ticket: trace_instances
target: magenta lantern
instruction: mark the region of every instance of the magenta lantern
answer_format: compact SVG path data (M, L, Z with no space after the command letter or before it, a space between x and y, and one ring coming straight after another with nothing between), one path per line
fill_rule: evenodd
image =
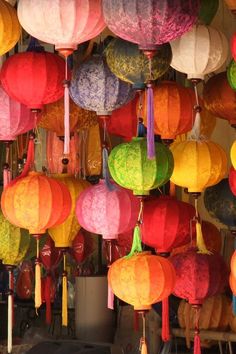
M175 39L179 37L189 30L197 20L199 9L199 0L164 0L160 1L146 0L103 0L103 10L105 21L111 31L120 37L131 42L137 43L142 50L153 50L157 49L157 46Z
M98 234L102 234L103 238L107 240L118 239L118 235L134 228L138 218L139 208L139 200L129 191L114 184L114 190L109 190L104 180L100 180L98 184L90 187L81 193L77 201L76 210L76 215L81 226L88 231Z

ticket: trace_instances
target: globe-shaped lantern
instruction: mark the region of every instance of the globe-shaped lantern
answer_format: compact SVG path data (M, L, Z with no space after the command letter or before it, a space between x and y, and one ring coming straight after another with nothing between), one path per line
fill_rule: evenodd
M232 126L236 125L235 110L236 112L236 92L232 89L227 80L227 75L226 72L224 72L217 74L209 79L205 85L203 91L204 106L214 115L220 118L227 119Z
M106 61L111 71L120 79L127 82L131 83L135 89L144 89L146 84L150 79L150 68L148 59L139 49L137 44L126 41L120 38L116 38L110 42L105 51ZM152 59L152 67L151 76L152 80L155 80L162 76L168 69L171 61L172 56L171 49L169 43L164 45L160 46Z
M204 24L207 25L209 25L212 21L217 12L219 5L219 0L201 0L200 3L201 3L200 7L200 11L198 17L199 21Z
M177 0L170 2L166 0L162 1L154 1L148 0L144 2L139 0L103 0L103 10L105 21L111 31L120 37L133 43L137 43L141 49L148 50L157 49L157 46L170 41L181 36L190 29L197 19L199 8L199 1L193 1Z
M230 156L231 162L235 170L236 168L236 141L232 144L230 152Z
M145 201L144 200L143 219L141 226L142 232L142 242L147 245L155 248L157 253L166 253L171 252L173 248L190 242L191 228L191 221L195 215L195 210L192 205L178 200L169 196L163 196Z
M118 145L110 152L108 163L110 172L113 179L124 188L131 189L135 195L148 195L150 190L158 187L166 183L171 177L173 169L173 157L169 149L161 143L155 143L156 156L154 160L150 160L146 157L147 153L146 139L142 138L133 138L131 142Z
M219 69L225 62L228 56L228 43L226 38L222 32L209 26L203 25L195 25L193 28L182 36L171 43L172 53L173 55L171 65L176 70L187 74L189 79L204 79L205 75L206 75Z
M221 146L213 142L206 140L190 140L182 142L176 142L171 145L171 149L174 159L174 169L170 180L175 184L182 187L186 187L190 193L201 193L206 188L216 184L223 179L227 171L227 157L225 152Z
M0 3L0 25L1 29L0 40L0 53L1 57L3 55L12 49L18 41L20 37L21 32L21 28L18 20L16 10L10 4L3 0L1 0Z
M223 179L221 182L214 186L207 188L204 195L204 202L205 206L211 217L218 220L223 224L227 226L232 230L235 230L236 226L236 198L231 192L228 179Z
M75 73L72 79L70 89L70 96L77 105L88 110L95 111L99 115L104 116L111 115L112 111L118 108L130 100L134 97L134 93L130 84L128 84L118 79L110 70L105 62L104 58L100 56L95 56L81 65Z
M102 13L101 0L85 0L82 2L78 0L73 0L69 2L53 2L50 0L45 0L41 3L36 0L20 0L18 6L18 14L19 20L23 28L31 35L44 42L54 44L57 50L67 49L71 50L75 50L78 44L89 40L97 36L105 27Z

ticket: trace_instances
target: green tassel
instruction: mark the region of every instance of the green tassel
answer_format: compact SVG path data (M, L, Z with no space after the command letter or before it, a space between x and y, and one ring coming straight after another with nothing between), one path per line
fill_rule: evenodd
M133 239L132 246L130 253L125 257L128 258L132 257L135 253L139 253L142 252L142 248L140 230L140 226L138 225L136 225L134 229Z

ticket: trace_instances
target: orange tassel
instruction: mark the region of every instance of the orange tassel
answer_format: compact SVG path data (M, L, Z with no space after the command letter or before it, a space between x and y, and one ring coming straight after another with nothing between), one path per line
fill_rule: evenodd
M144 337L141 341L141 354L148 354L147 345L146 340Z
M62 326L68 326L68 321L67 296L67 280L66 263L66 254L63 255L64 266L62 282Z
M41 291L41 266L39 260L39 239L38 236L36 240L37 244L37 256L35 262L35 308L37 309L41 306L42 302Z

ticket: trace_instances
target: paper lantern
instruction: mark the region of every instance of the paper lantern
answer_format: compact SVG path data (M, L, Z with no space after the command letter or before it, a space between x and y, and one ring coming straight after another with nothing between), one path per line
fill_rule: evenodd
M110 152L108 163L110 172L113 179L124 188L131 189L135 195L148 195L150 190L158 187L166 183L171 177L173 169L173 158L169 149L161 143L155 143L156 157L153 161L147 158L147 153L146 138L133 138L131 142L118 145Z
M99 184L92 186L80 194L76 206L76 214L79 222L83 228L90 232L98 234L102 234L103 238L107 240L110 240L118 238L118 234L129 231L135 227L138 218L139 210L139 200L133 196L131 192L115 185L113 190L109 190L104 180L100 180Z
M77 105L85 109L95 111L99 115L110 115L112 111L126 103L134 97L134 93L130 84L128 84L118 79L110 70L104 60L101 56L93 56L91 59L81 64L74 74L71 82L70 91L70 96Z
M232 144L230 152L230 156L231 162L235 170L236 168L236 141Z
M229 172L229 176L228 178L229 180L229 184L231 191L234 195L235 197L236 195L236 170L232 167L231 167Z
M219 7L219 0L201 0L200 3L201 3L200 8L200 10L198 18L203 24L208 25L212 22L213 19L216 14Z
M44 106L39 122L39 126L43 128L51 131L56 132L57 136L62 137L64 136L64 102L62 98L60 100ZM95 113L90 111L85 110L79 107L70 99L70 132L75 132L76 130L80 130L87 129L91 126L97 124L97 117Z
M23 28L31 35L44 42L54 44L57 50L64 49L70 49L75 50L78 44L89 40L97 36L106 27L103 19L101 4L101 0L85 0L82 2L78 0L74 0L69 2L53 2L50 0L44 0L42 4L36 0L20 0L18 6L18 14L19 20Z
M219 221L227 226L231 229L235 229L236 225L236 197L232 193L230 189L228 179L223 179L221 182L214 186L207 188L204 195L204 202L205 206L211 217Z
M225 62L228 56L228 43L226 38L222 32L212 27L204 25L196 25L181 37L170 43L171 45L173 57L172 58L171 66L176 70L187 74L189 79L204 79L205 75L213 72L219 69Z
M226 154L221 146L213 142L206 140L199 141L197 140L190 140L182 142L177 142L171 145L171 149L174 159L174 169L170 180L175 184L182 187L186 187L190 193L197 193L201 192L208 187L216 184L223 179L227 171L227 158Z
M85 180L77 179L72 176L68 174L62 174L54 176L55 180L59 181L64 183L68 189L70 193L72 203L71 208L70 214L64 222L59 225L54 226L49 229L49 233L56 245L54 246L64 248L71 247L73 240L77 234L81 226L78 222L75 213L76 201L78 197L82 192L82 191L86 189L91 185Z
M230 86L227 80L227 75L225 71L221 73L217 74L209 79L205 85L203 90L203 94L204 104L207 110L208 110L214 115L220 118L227 119L231 125L236 125L235 111L236 113L236 93Z
M139 49L137 44L132 43L124 40L120 38L115 38L110 42L105 51L106 61L111 71L120 79L127 82L131 83L135 89L144 89L146 84L150 79L150 67L148 59ZM153 80L155 80L162 76L169 68L172 56L172 55L169 43L159 47L157 51L152 59L152 65L151 76Z
M2 87L0 85L0 140L5 141L11 141L16 140L17 136L26 132L34 128L35 128L37 122L34 116L28 108L15 100L9 97Z
M192 95L188 89L175 82L167 81L161 81L158 85L153 87L154 105L154 128L155 134L160 135L162 139L175 139L177 135L185 133L191 130L194 122L193 113L193 108ZM144 124L147 125L147 106L146 102L147 98L145 94L143 105L143 113L142 117L144 120Z
M35 110L41 110L44 104L47 104L56 101L62 97L64 92L63 83L65 72L64 62L62 58L55 54L46 52L30 52L18 53L11 56L3 63L0 76L2 85L4 89L11 98L16 100L25 105L29 108Z
M21 28L18 20L16 10L7 2L3 0L1 0L0 3L0 24L1 28L0 43L0 53L1 57L3 55L12 49L18 41L20 37L21 32Z
M103 10L105 21L109 29L118 36L131 42L137 43L141 49L151 50L156 49L158 45L168 42L178 37L182 36L185 32L189 30L196 21L199 9L199 1L194 1L176 0L170 3L169 1L155 2L148 0L144 2L137 0L103 0Z
M142 241L143 243L156 249L156 252L161 253L170 252L175 247L189 242L191 232L190 228L191 222L195 215L195 210L192 205L178 200L169 196L161 196L161 197L144 201L143 220L141 225L142 231Z

